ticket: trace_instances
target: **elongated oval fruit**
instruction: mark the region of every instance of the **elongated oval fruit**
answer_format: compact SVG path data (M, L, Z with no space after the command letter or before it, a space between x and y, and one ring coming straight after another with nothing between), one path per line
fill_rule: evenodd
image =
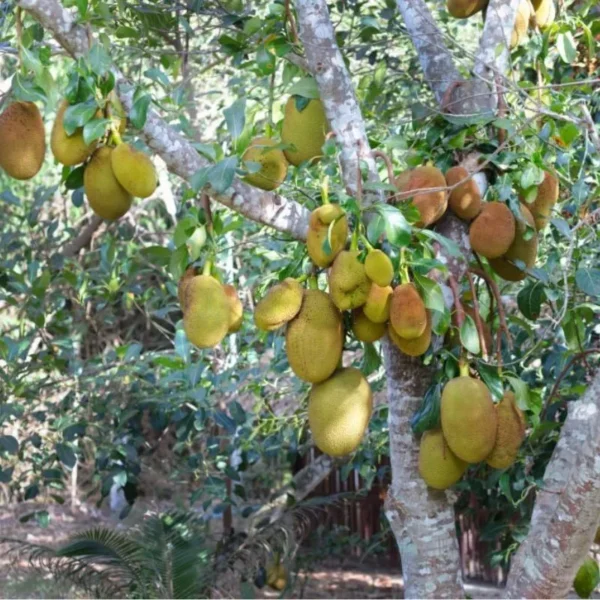
M527 203L522 195L521 201L530 211L535 221L536 230L540 231L546 227L549 221L552 209L558 200L559 192L559 183L557 177L553 174L549 172L545 172L544 179L537 189L536 196L532 203Z
M393 279L394 274L394 270L392 262L388 256L381 250L376 249L369 252L365 260L365 271L370 280L382 288L390 285Z
M527 36L529 24L532 15L531 6L529 0L521 0L518 6L514 27L512 32L510 45L511 49L514 48L524 42Z
M152 195L156 189L158 183L158 179L155 167L150 158L144 153L133 148L127 143L121 143L112 151L111 158L111 163L114 175L124 189L133 196L141 198L146 198Z
M466 19L481 11L487 4L487 0L447 0L447 9L451 16L460 19Z
M254 321L256 326L263 331L272 331L277 329L293 319L299 313L303 299L303 289L299 282L292 278L286 278L285 280L270 288L266 295L259 301L255 308L254 315Z
M354 368L344 368L338 370L332 377L322 383L313 386L310 395L308 407L308 415L309 425L316 445L322 452L336 457L348 455L358 448L368 426L372 411L372 391L367 381L359 370Z
M329 275L329 286L332 300L337 307L341 310L347 310L357 308L363 305L366 301L372 284L366 275L364 264L360 262L357 251L340 251L334 262Z
M307 248L310 258L318 267L325 268L330 266L340 252L344 249L348 235L348 222L344 211L339 204L325 204L312 211L309 221L309 227L307 237Z
M385 323L376 323L372 321L366 316L361 308L353 310L352 317L352 330L357 340L364 342L371 343L376 341L385 335L386 327Z
M498 416L498 428L496 440L493 450L486 460L487 464L496 469L505 469L513 464L518 454L519 449L525 436L525 420L522 412L516 404L514 393L507 391L500 402L496 407L496 411Z
M396 287L392 297L390 309L390 322L397 335L406 339L414 339L420 337L425 331L427 324L427 313L425 305L416 288L412 283L405 283Z
M429 312L427 314L427 324L425 330L419 337L412 339L406 339L399 336L391 325L388 328L388 333L391 340L396 346L401 351L406 355L414 357L421 356L426 353L431 343L432 332L431 327L431 318Z
M299 378L310 383L319 383L330 377L336 369L342 356L344 334L341 316L328 294L321 291L308 289L304 291L304 297L300 311L295 318L288 323L286 334L286 351L290 367Z
M419 473L429 487L441 490L447 489L458 482L468 467L467 463L456 456L449 447L440 429L426 431L421 438L419 452Z
M20 180L30 179L38 173L43 163L45 155L45 137L44 124L39 110L34 103L18 101L10 104L0 115L0 166L10 177Z
M401 173L396 180L396 186L401 193L415 192L411 200L420 213L420 221L416 224L421 227L427 227L440 219L446 211L448 203L448 198L446 190L446 180L442 172L434 166L426 165ZM405 196L404 202L410 198Z
M365 315L369 320L375 323L386 323L389 319L393 290L391 286L381 287L373 282L370 287L366 301L362 308Z
M481 193L478 184L472 177L468 179L469 175L468 171L464 167L456 166L448 170L445 175L448 186L455 186L450 193L448 202L451 209L458 217L464 220L469 221L475 218L481 210Z
M490 202L484 204L480 213L472 223L469 230L469 238L472 249L479 254L489 259L497 258L506 253L515 239L516 231L516 221L510 209L504 204L500 202Z
M236 289L233 285L225 284L223 288L228 300L230 308L230 316L228 333L235 333L240 330L243 322L243 306Z
M286 104L282 130L282 142L292 145L284 151L286 157L290 164L297 166L303 162L315 159L322 155L322 147L325 142L328 126L323 105L319 99L307 99L291 95Z
M228 332L231 322L231 306L223 286L213 277L206 275L198 275L189 280L183 291L185 308L183 322L185 332L188 338L192 343L200 348L208 348L219 344Z
M491 453L496 441L498 418L489 390L482 381L466 376L462 376L450 380L443 389L441 403L441 423L444 436L451 450L460 458L469 463L476 463L486 459Z
M268 191L272 191L281 185L287 176L288 163L282 150L273 147L278 145L275 140L265 137L254 138L242 157L242 162L250 162L257 163L261 166L258 171L248 174L245 178L246 182L255 187Z
M84 190L89 203L93 211L99 216L105 219L112 220L118 219L128 211L133 201L133 197L123 188L116 178L112 169L111 160L112 148L104 146L95 151L84 172Z
M84 162L94 151L97 145L97 140L90 144L86 144L83 137L83 128L78 128L71 136L67 135L64 126L64 115L69 105L68 100L63 100L59 105L51 134L51 148L53 155L58 162L66 166L73 166Z

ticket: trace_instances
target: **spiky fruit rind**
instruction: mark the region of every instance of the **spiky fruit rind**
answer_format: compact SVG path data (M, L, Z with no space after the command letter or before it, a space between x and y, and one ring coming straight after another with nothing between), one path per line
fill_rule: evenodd
M366 302L371 285L370 281L366 275L364 265L358 258L359 252L350 250L340 252L333 263L329 277L329 287L332 300L339 310L348 310L360 307Z
M390 285L383 287L373 283L370 287L366 301L362 308L365 315L369 320L375 323L384 323L389 320L391 301L393 293L393 289Z
M530 19L532 14L529 0L521 0L518 6L515 22L511 38L510 47L514 48L522 43L526 38Z
M476 463L486 459L492 451L496 440L498 417L489 390L482 381L466 376L462 376L450 380L443 389L441 403L441 423L444 436L451 450L460 458L469 463Z
M291 96L286 104L282 130L282 142L292 145L284 151L286 157L290 164L297 166L306 161L315 159L322 154L322 147L325 142L328 126L323 105L319 99L311 99L302 111L298 110L295 96Z
M242 157L242 161L255 162L261 165L260 169L254 173L250 173L245 177L245 181L251 185L267 191L272 191L281 185L286 178L288 165L286 158L282 150L270 147L277 146L277 142L272 139L264 137L254 138Z
M598 584L600 579L600 573L597 561L594 559L587 557L584 561L577 572L573 582L573 587L580 598L590 598Z
M158 179L155 167L150 158L144 153L133 148L127 143L120 143L113 151L111 155L111 163L114 175L125 190L133 196L141 198L146 198L152 195L156 189L158 183Z
M191 279L185 287L185 308L183 322L185 332L190 342L200 348L207 348L212 347L220 343L227 333L230 325L231 313L230 303L222 285L213 277L206 275L199 275Z
M460 19L466 19L481 11L487 4L487 0L447 0L447 9L451 16Z
M45 155L45 134L43 121L39 110L34 103L18 101L10 104L0 115L0 166L10 177L20 180L26 180L35 176L39 171L43 163Z
M111 156L113 149L105 146L95 151L84 172L84 190L89 203L93 211L99 216L105 219L112 220L118 219L128 211L132 204L133 198L121 185L116 178L112 169Z
M390 324L388 328L388 333L392 342L400 351L409 356L415 357L420 356L426 353L431 343L432 330L431 329L431 318L429 312L428 314L427 325L423 333L419 337L412 339L406 339L399 336Z
M392 297L390 309L390 322L397 335L408 340L420 337L425 331L427 324L427 313L425 305L413 283L406 283L395 287Z
M469 238L472 249L479 254L489 259L499 257L506 253L515 239L516 229L516 221L510 209L504 204L500 202L490 202L484 204L480 213L472 223L469 230Z
M337 204L326 204L312 211L309 221L309 227L307 235L307 249L312 262L323 269L330 266L340 252L344 249L348 235L348 220L342 207ZM323 248L329 235L329 248ZM331 234L328 233L331 225Z
M418 210L420 214L420 221L416 224L421 227L426 227L432 224L441 218L444 214L446 210L448 202L447 195L445 189L434 191L427 191L428 189L437 188L446 188L446 181L444 175L440 170L433 166L426 165L411 170L400 175L396 180L396 186L400 192L405 193L418 190L426 190L417 192L412 196L412 202Z
M513 263L515 261L522 261L527 269L531 268L535 263L537 252L538 241L535 232L529 239L525 239L527 227L521 220L516 220L516 230L515 237L513 242L507 251L502 257L489 260L490 266L499 276L508 281L519 281L524 279L526 275L526 271L522 270ZM521 211L527 223L530 227L535 228L535 224L534 219L530 211L523 205L521 205Z
M79 128L69 137L64 128L64 114L69 105L68 100L63 100L59 105L51 133L51 148L53 155L58 162L66 166L73 166L84 162L94 151L97 145L97 140L90 144L86 144L83 137L83 128Z
M358 369L352 368L344 368L338 370L331 378L318 385L314 385L311 391L308 406L308 415L309 425L316 445L322 452L336 457L348 455L356 450L360 444L368 425L371 416L373 402L371 389L366 379Z
M498 426L496 442L492 451L486 460L487 464L496 469L504 469L513 464L517 456L520 447L525 435L525 421L523 413L516 404L514 393L507 391L500 402L496 407L498 419Z
M393 264L388 256L383 251L376 249L368 253L365 260L365 271L370 280L379 286L384 287L389 286L393 280L394 272Z
M286 333L286 351L290 367L299 378L310 383L319 383L330 377L336 369L342 356L344 334L341 316L329 295L319 290L305 290L301 308L297 316L288 323Z
M557 177L552 173L546 171L544 175L544 179L538 187L535 199L530 203L526 203L521 196L521 201L530 211L534 218L536 230L539 231L545 228L549 221L552 209L558 200L559 194L559 183Z
M240 330L243 322L243 307L236 289L233 285L226 284L222 286L228 300L230 309L230 315L228 333L235 333Z
M372 321L366 316L361 308L354 310L352 314L352 330L356 339L363 342L372 343L383 337L386 331L386 327L385 323L376 323Z
M450 449L440 429L426 431L421 438L419 450L419 473L429 487L440 490L447 489L459 481L467 468L467 463L456 456Z
M303 289L300 283L291 277L286 279L272 287L267 293L258 303L255 308L254 315L254 321L256 326L263 331L272 331L277 329L293 319L299 313L303 299Z
M448 170L445 176L448 186L455 186L450 193L448 201L450 209L460 218L464 220L469 221L475 218L481 210L481 195L479 187L473 178L463 181L469 177L468 171L464 167L456 166Z

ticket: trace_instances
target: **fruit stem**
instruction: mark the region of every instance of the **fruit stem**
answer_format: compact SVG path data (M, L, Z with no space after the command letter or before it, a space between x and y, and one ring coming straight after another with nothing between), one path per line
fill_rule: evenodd
M311 275L308 277L308 281L309 289L313 290L317 290L318 288L318 281L316 276L315 275Z
M325 205L330 203L329 196L329 176L326 176L322 179L321 184L321 196L322 204Z
M400 276L402 284L410 283L410 279L406 257L406 248L402 247L400 252L399 271Z
M111 130L111 139L113 143L117 146L123 143L123 141L117 127L114 122L111 122L110 128Z
M211 276L211 272L213 264L211 259L207 259L205 263L203 268L203 272L202 274L207 276Z
M460 376L465 377L469 376L469 365L467 361L464 357L464 356L459 359L459 372Z
M309 279L310 275L308 274L304 274L300 276L295 278L298 283L303 283L307 281Z
M354 251L358 250L359 244L359 227L357 226L353 232L351 241L350 250Z
M25 71L22 59L22 10L19 5L16 10L15 17L15 24L17 41L18 57L19 68L24 75Z
M361 234L360 239L367 249L370 252L374 250L374 247L371 245L366 236Z

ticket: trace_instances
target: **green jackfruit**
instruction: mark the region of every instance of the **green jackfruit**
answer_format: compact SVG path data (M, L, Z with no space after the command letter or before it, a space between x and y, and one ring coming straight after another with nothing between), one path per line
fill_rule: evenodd
M352 368L344 368L338 370L332 377L322 383L313 386L310 394L308 408L308 420L315 444L322 452L336 457L348 455L358 448L368 426L372 411L372 391L366 379L358 369Z
M381 250L376 249L369 252L365 260L365 271L370 280L379 286L384 287L389 286L393 280L394 272L393 265L389 257Z
M416 288L412 283L406 283L395 287L392 297L390 309L390 322L397 335L407 340L419 338L425 331L427 324L427 313L425 305Z
M516 458L520 447L525 435L525 421L523 413L516 404L514 393L507 391L500 402L496 407L498 419L498 427L496 441L493 450L486 460L487 464L496 469L504 469L512 465Z
M84 162L94 151L97 145L97 140L90 144L86 144L83 137L83 128L79 128L69 137L64 128L64 114L69 105L68 100L63 100L58 108L55 121L51 133L51 150L56 160L60 163L66 166L73 166Z
M371 285L370 281L366 275L364 266L358 258L358 251L343 251L339 253L334 262L329 275L329 285L331 297L335 305L341 310L347 310L357 308L363 305L367 299Z
M293 319L297 315L301 308L304 290L298 281L292 278L286 278L285 280L272 287L267 293L258 303L255 308L254 315L254 320L257 327L264 331L272 331L277 329Z
M298 102L304 106L306 99L302 98L298 101L296 96L291 96L286 103L285 112L282 129L282 141L293 146L284 151L288 161L293 165L297 166L304 162L321 156L328 128L325 112L321 101L317 99L312 99L299 111Z
M386 327L385 323L376 323L370 320L363 312L362 308L358 308L353 311L352 316L352 330L357 340L364 342L371 343L376 341L382 337L386 331Z
M372 283L366 301L362 308L365 315L369 320L375 323L386 323L389 319L391 303L393 292L392 286L381 287L374 283Z
M158 183L158 179L155 167L150 158L144 153L133 148L128 143L121 143L112 151L111 158L111 163L114 175L124 189L133 196L141 198L146 198L152 195L156 189Z
M30 179L38 173L43 163L45 155L45 137L44 124L39 110L33 102L12 102L0 115L0 166L10 177L20 180Z
M496 441L498 418L489 390L482 381L466 376L462 376L450 380L443 389L441 403L441 423L444 436L451 450L460 458L469 463L476 463L486 459L492 451Z
M458 482L466 470L468 465L454 454L448 446L440 429L426 431L421 438L419 452L419 473L429 487L440 490L446 489Z
M523 196L520 197L521 201L530 211L535 221L535 226L537 231L544 229L547 225L549 221L552 209L558 200L559 194L559 183L557 177L553 174L549 172L545 172L544 179L538 187L534 200L530 203L526 202Z
M286 333L286 351L290 367L299 378L310 383L319 383L330 377L336 369L341 359L343 347L344 333L341 315L332 301L329 295L319 290L305 290L301 309L297 316L288 323Z
M573 582L573 586L577 594L581 598L590 598L592 594L600 582L600 570L596 560L588 557L584 561L578 570Z
M267 191L272 191L281 185L287 176L288 163L283 152L279 149L270 147L278 145L276 141L265 137L254 138L242 157L242 162L255 162L261 165L259 170L249 174L245 177L245 181L251 185Z
M348 234L348 222L343 209L337 204L325 204L312 211L309 221L309 227L307 237L307 248L310 258L318 267L325 268L331 265L338 254L344 249ZM325 241L329 239L329 247L324 248ZM331 234L328 232L331 225Z

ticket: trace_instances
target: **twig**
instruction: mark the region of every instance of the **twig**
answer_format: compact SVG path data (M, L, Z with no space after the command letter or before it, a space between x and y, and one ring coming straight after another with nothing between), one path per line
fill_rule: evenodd
M486 343L480 312L479 304L473 278L471 273L467 271L467 275L468 279L473 301L474 318L478 333L482 353L484 360L487 360L488 354L488 349Z
M289 23L291 33L292 37L293 43L297 45L299 43L299 39L296 25L294 17L291 8L291 0L285 0L285 4L286 22Z
M581 105L581 110L584 116L585 124L589 130L590 136L598 153L600 153L600 137L596 129L594 121L589 111L588 107L584 104Z
M450 273L448 277L448 282L452 292L456 313L456 319L459 330L464 323L465 317L464 309L460 300L460 294L457 282L455 277Z
M212 214L211 203L209 195L204 191L201 196L201 201L202 207L205 213L206 223L206 229L211 235L213 231L213 221Z
M491 323L493 316L493 312L495 296L494 296L491 285L488 279L483 278L485 284L487 289L490 300L490 303L488 315L488 323ZM477 253L473 251L473 254L482 272L485 272L484 266L481 259Z
M62 253L65 258L70 258L74 256L82 249L90 244L94 233L98 230L103 221L99 216L94 215L87 226L83 229L77 237L65 245L64 249Z
M394 181L395 179L393 165L391 160L388 155L383 152L379 150L376 150L372 152L374 159L381 158L386 165L388 174L388 179L390 184L394 186Z

